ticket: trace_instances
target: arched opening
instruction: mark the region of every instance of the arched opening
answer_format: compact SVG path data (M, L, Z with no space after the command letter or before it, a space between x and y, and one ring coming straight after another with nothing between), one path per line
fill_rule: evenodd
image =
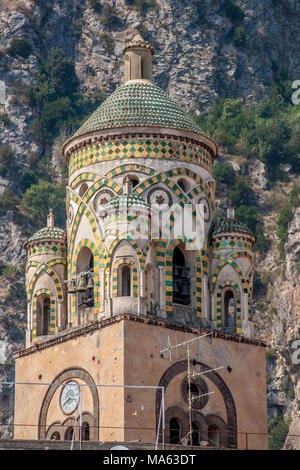
M81 309L94 306L94 282L93 278L94 266L94 257L90 249L86 247L82 247L78 255L76 272L78 276L77 282L77 286L78 306Z
M173 302L179 304L186 305L190 305L190 283L189 268L185 264L185 259L184 255L181 250L176 246L173 252Z
M89 441L90 439L90 426L88 422L83 422L82 427L81 433L83 442L84 441Z
M135 187L139 184L139 180L137 176L135 175L126 175L126 176L123 181L124 191L125 194L130 194Z
M169 425L170 431L170 444L180 444L180 425L179 421L175 418L171 418L170 421Z
M199 446L200 444L200 433L199 426L194 422L192 422L192 445L195 446Z
M177 180L177 185L186 193L188 192L190 188L190 184L186 179L182 178L181 178Z
M208 445L211 447L219 447L220 445L220 432L217 426L215 425L209 425L208 428Z
M48 296L44 298L43 303L43 330L42 334L44 335L48 335L50 331L50 296L49 298Z
M51 304L50 297L46 295L42 295L38 297L37 302L37 336L45 336L50 334L50 308Z
M70 426L66 429L64 437L64 440L68 441L72 441L73 439L74 432L74 428L71 426Z
M236 325L236 303L234 293L230 288L230 290L226 290L224 294L224 324L225 328L234 329L235 329Z
M57 431L56 431L52 433L50 439L51 440L61 440L60 433Z
M131 294L131 272L130 267L125 265L121 267L121 296L130 296Z
M199 394L199 390L196 384L194 383L192 383L190 384L191 398L197 397Z
M84 183L80 186L79 193L80 197L82 197L88 189L88 185L85 183Z

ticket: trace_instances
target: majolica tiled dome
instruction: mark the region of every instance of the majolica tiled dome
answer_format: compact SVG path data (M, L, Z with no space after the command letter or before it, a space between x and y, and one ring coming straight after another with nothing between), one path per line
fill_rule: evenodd
M219 235L223 232L232 232L251 235L255 237L255 236L246 225L235 220L229 219L221 219L217 221L216 222L212 231L212 235Z
M183 109L162 90L151 82L143 81L129 81L120 87L100 105L100 106L80 128L73 136L79 136L95 131L113 128L136 127L162 127L190 131L204 135L201 129L190 117L186 115Z
M113 209L111 208L117 209L117 208L121 209L125 209L127 207L133 207L139 208L150 209L150 207L146 201L140 197L136 195L131 194L127 194L125 195L119 196L112 199L106 204L105 209L108 210Z
M44 239L55 239L59 240L66 241L66 232L62 229L58 227L48 227L48 226L41 229L28 239L28 243L36 241L40 241Z

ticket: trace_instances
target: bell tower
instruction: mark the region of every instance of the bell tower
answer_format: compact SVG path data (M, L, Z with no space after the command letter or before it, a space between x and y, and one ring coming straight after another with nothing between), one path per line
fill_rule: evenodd
M101 441L182 444L201 447L203 442L213 448L266 448L266 393L264 344L253 338L250 317L253 265L252 246L256 239L246 227L234 220L221 221L213 226L215 183L211 168L218 150L217 145L168 94L153 83L152 64L153 48L138 33L125 46L125 82L112 93L62 147L68 168L66 233L54 226L53 213L49 214L46 227L30 238L26 245L28 255L26 279L28 298L28 332L26 348L15 353L17 382L33 382L24 408L24 388L17 388L15 398L15 422L27 425L14 428L18 439L74 440L87 439ZM171 346L188 342L194 345L190 355L171 353ZM50 310L50 331L45 327ZM248 441L242 437L246 432L251 436Z

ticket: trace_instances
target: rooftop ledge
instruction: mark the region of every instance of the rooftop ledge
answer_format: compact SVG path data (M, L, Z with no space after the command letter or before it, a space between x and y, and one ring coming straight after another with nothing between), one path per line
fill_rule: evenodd
M153 316L147 316L128 314L120 314L106 319L96 320L85 326L71 328L59 333L50 339L48 338L43 341L38 342L27 348L16 351L13 355L13 359L17 359L53 346L53 345L72 340L72 339L106 327L112 324L126 320L143 323L184 332L202 335L212 332L212 337L242 343L263 347L268 346L264 342L239 335L232 334L221 331L210 329L205 329L187 326L156 318Z

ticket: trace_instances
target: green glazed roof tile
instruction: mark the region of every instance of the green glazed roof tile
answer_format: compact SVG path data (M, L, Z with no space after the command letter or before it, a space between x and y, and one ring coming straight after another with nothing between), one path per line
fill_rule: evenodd
M221 219L217 221L216 222L213 228L212 233L214 235L220 234L222 232L233 232L246 233L255 236L246 225L235 220L229 219Z
M135 127L144 127L155 126L164 127L195 132L204 135L201 129L185 112L178 103L173 100L162 90L151 82L142 81L138 82L128 82L121 86L104 101L100 106L87 120L74 135L74 137L99 130L134 126Z
M105 209L108 210L112 208L120 208L133 207L131 206L138 207L136 208L141 207L149 209L150 208L148 204L145 200L138 196L131 194L126 194L128 195L124 195L116 197L112 199L106 204Z
M61 240L66 240L66 232L62 229L58 227L44 227L29 238L28 242L36 241L40 241L42 239L49 239L49 238Z

